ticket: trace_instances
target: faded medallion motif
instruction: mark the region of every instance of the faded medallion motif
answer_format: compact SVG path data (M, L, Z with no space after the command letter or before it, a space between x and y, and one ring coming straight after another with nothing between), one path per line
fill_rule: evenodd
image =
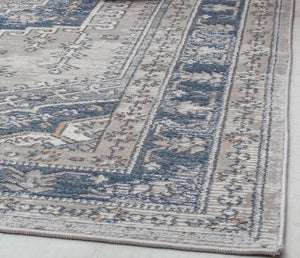
M290 0L228 0L204 1L190 0L109 1L7 0L0 3L0 231L11 232L137 244L203 251L220 251L225 253L262 254L274 254L280 251L282 244L282 229L281 218L284 206L282 202L285 155L286 92L288 55L277 52L279 46L287 46L288 36L286 28L289 24Z

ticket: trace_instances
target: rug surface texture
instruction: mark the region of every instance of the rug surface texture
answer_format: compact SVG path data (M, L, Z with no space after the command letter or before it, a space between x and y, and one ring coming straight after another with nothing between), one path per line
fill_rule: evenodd
M163 0L109 1L89 0L0 0L0 231L4 232L190 250L240 254L276 254L282 249L284 228L287 121L287 95L289 74L290 36L292 0Z

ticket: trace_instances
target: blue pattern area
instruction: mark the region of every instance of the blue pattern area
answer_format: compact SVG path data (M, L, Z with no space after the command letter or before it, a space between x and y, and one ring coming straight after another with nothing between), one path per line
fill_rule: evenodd
M230 66L226 59L223 64L208 64L209 60L202 60L189 65L182 61L185 49L194 44L197 47L201 47L201 44L188 40L174 72L175 75L180 69L191 74L200 74L204 72L209 74L216 73L223 75L223 79L219 84L198 83L194 81L185 80L181 80L177 88L185 93L181 97L173 96L171 88L179 79L173 76L160 109L157 115L155 125L167 120L180 124L181 128L164 129L163 136L169 139L170 143L174 139L182 137L184 131L186 136L191 139L196 135L205 140L207 144L205 151L191 155L188 151L177 153L176 150L158 150L153 152L150 161L154 162L159 164L160 168L152 171L145 169L144 159L148 149L156 148L156 143L162 140L155 135L155 126L150 133L144 147L137 172L144 179L158 178L162 180L176 181L180 180L179 172L181 164L193 170L198 165L203 165L199 175L199 186L203 183L207 169L208 158L211 151L215 134L216 124L219 119L219 112L223 101L224 89ZM224 11L221 16L216 15L213 11L205 11L205 5L220 4L231 6L234 1L215 1L204 1L199 11L198 16L211 15L213 19L209 18L205 21L209 25L231 25L234 29L226 34L219 36L224 38L228 36L231 38L231 48L227 50L227 56L231 58L236 35L239 28L239 23L244 4L241 0L241 7L236 19L231 19L232 15L231 11ZM212 99L214 102L214 109L212 117L205 128L200 127L201 121L205 122L208 118L204 115L191 113L187 115L183 115L179 113L174 114L168 111L171 102L175 106L180 104L183 101L189 101L197 105L208 106ZM222 39L213 41L205 40L206 46L217 48L221 48L223 43ZM192 205L198 202L198 194L202 192L200 189L190 200ZM189 33L190 37L199 28L195 21ZM174 204L172 199L169 197L165 204ZM188 188L191 183L187 181L183 187ZM199 127L190 127L197 123ZM213 36L218 38L218 35Z
M44 6L43 1L37 1L40 3L32 4L27 1L19 1L17 2L9 0L9 1L0 1L0 29L13 29L22 30L28 27L52 27L56 25L63 26L80 26L81 24L91 11L97 4L99 0L76 0L72 1L68 0L50 0Z
M84 190L86 185L92 186L99 191L110 189L114 189L114 198L122 198L124 195L125 187L129 189L136 184L140 182L146 183L155 180L162 180L177 182L177 184L182 184L182 189L188 189L192 183L188 180L184 182L179 182L181 176L177 174L182 163L191 170L197 166L202 164L203 166L199 174L198 184L201 185L205 177L207 160L211 151L216 123L223 100L224 87L229 70L229 64L235 44L235 40L244 3L242 0L239 13L234 16L235 20L232 19L232 13L229 11L225 11L219 16L219 12L208 11L203 7L220 4L231 6L233 1L216 0L212 1L203 1L196 17L207 16L205 23L208 25L231 25L233 29L223 34L217 35L211 35L211 41L207 38L203 41L206 46L218 49L224 49L228 58L225 62L218 64L219 60L218 56L204 60L199 60L191 64L186 64L185 55L186 48L194 47L198 48L203 46L202 43L194 42L192 36L199 28L195 19L190 31L188 39L176 66L174 73L166 92L165 97L148 136L134 171L131 175L124 175L115 173L97 172L94 173L96 175L100 173L109 179L103 183L95 184L87 177L80 178L80 180L74 180L71 175L65 175L59 178L53 190L46 193L51 196L73 197L79 194L88 193ZM156 147L156 142L161 141L154 133L156 124L168 120L186 127L187 138L199 137L206 141L205 150L199 153L191 154L188 152L176 152L176 150L161 149L153 152L149 160L159 164L159 168L151 170L147 169L144 162L146 152L151 149ZM209 105L212 99L215 102L212 119L208 123L207 127L203 128L198 125L207 122L207 118L205 115L193 114L183 115L179 113L172 113L168 112L166 105L171 103L175 106L184 101L188 101L205 107ZM200 74L203 72L210 74L215 73L221 74L223 78L218 84L200 83L175 77L178 72L186 72L192 74ZM77 105L77 110L82 110L77 117L68 117L70 120L88 116L102 115L111 112L118 103L106 103L105 105L101 105L107 112L99 114L89 114L85 113L81 106ZM182 128L165 129L162 135L167 138L171 143L173 138L180 138L182 135ZM175 194L171 197L163 196L153 201L167 205L174 205L181 199ZM180 81L177 88L186 94L180 97L173 96L171 89L174 84ZM189 196L190 204L195 205L198 200L198 193L197 191ZM138 195L131 195L128 191L127 198L147 200L148 196ZM43 169L43 173L60 173L60 169ZM84 8L86 14L89 10L88 6L93 6L96 1L88 1L89 5ZM229 49L224 45L224 41L229 38L231 47ZM110 197L104 194L97 200L104 200ZM22 166L17 167L27 173L27 168ZM118 189L120 183L123 190L119 192ZM35 127L39 127L38 123L35 125L30 125L31 128ZM72 182L72 186L67 188L68 182ZM212 59L216 60L212 63L206 63ZM53 130L60 121L60 120L55 123ZM53 8L57 13L60 8ZM45 129L37 128L37 130L45 131ZM62 122L67 117L61 117ZM195 121L198 126L194 127ZM66 7L64 3L59 4ZM54 25L56 21L49 24ZM93 172L89 172L92 177ZM209 18L210 15L215 19ZM84 15L82 13L81 21ZM78 173L82 173L81 169ZM77 171L72 170L73 173Z
M97 117L107 115L112 113L118 103L116 102L98 103L96 102L91 104L83 104L63 105L56 107L46 107L40 108L38 112L24 112L18 111L7 114L8 117L11 116L17 119L22 120L25 116L30 123L24 125L20 127L19 125L12 125L0 131L0 136L12 134L26 131L45 132L51 133L55 131L60 123L63 122L80 119L88 117ZM46 116L48 119L44 120ZM45 127L45 123L48 125Z

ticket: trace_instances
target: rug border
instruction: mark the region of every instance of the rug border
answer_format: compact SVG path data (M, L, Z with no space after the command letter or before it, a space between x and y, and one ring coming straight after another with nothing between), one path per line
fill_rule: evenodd
M0 227L1 233L16 234L20 234L30 236L35 236L55 238L75 240L92 241L114 244L130 245L135 246L157 248L163 248L180 250L185 251L211 252L215 253L239 255L279 255L282 251L284 247L286 222L287 202L287 188L288 168L289 140L289 93L292 64L292 50L293 24L295 4L295 0L288 0L284 4L285 0L281 0L281 5L287 5L288 7L285 12L281 12L280 15L284 20L279 23L279 35L282 31L285 35L279 38L280 41L286 41L286 44L289 48L287 53L278 53L279 64L287 63L286 68L284 81L286 86L285 107L285 122L284 153L282 170L281 199L279 239L277 244L272 248L240 248L216 247L205 245L177 244L175 243L163 243L159 241L143 240L133 240L114 237L97 237L85 234L62 233L43 230L33 230L20 228L6 227ZM283 30L282 25L288 26L289 30Z
M290 117L289 113L290 107L290 95L291 79L293 59L293 33L295 10L295 0L290 0L288 4L289 4L289 16L286 17L286 22L289 26L289 29L286 34L286 39L289 47L287 55L287 68L285 81L286 85L286 109L285 116L286 114L285 123L285 133L284 156L283 163L282 186L282 192L280 218L279 245L281 248L279 251L279 255L283 251L285 243L286 237L286 226L287 222L286 218L287 212L287 205L288 197L287 193L288 189L288 182L289 160L289 154L290 132L290 121L289 117Z

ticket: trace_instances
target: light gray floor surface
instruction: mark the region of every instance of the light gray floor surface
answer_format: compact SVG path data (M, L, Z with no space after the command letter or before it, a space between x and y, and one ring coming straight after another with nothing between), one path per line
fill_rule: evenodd
M0 234L0 258L98 258L194 258L237 258L246 256L224 255L218 254L190 252L164 249L117 245L83 241L67 240L37 237L6 234ZM290 147L289 160L288 193L287 224L285 250L281 258L300 258L300 191L296 191L300 188L300 89L300 0L296 0L296 5L293 34L293 64L290 94Z

